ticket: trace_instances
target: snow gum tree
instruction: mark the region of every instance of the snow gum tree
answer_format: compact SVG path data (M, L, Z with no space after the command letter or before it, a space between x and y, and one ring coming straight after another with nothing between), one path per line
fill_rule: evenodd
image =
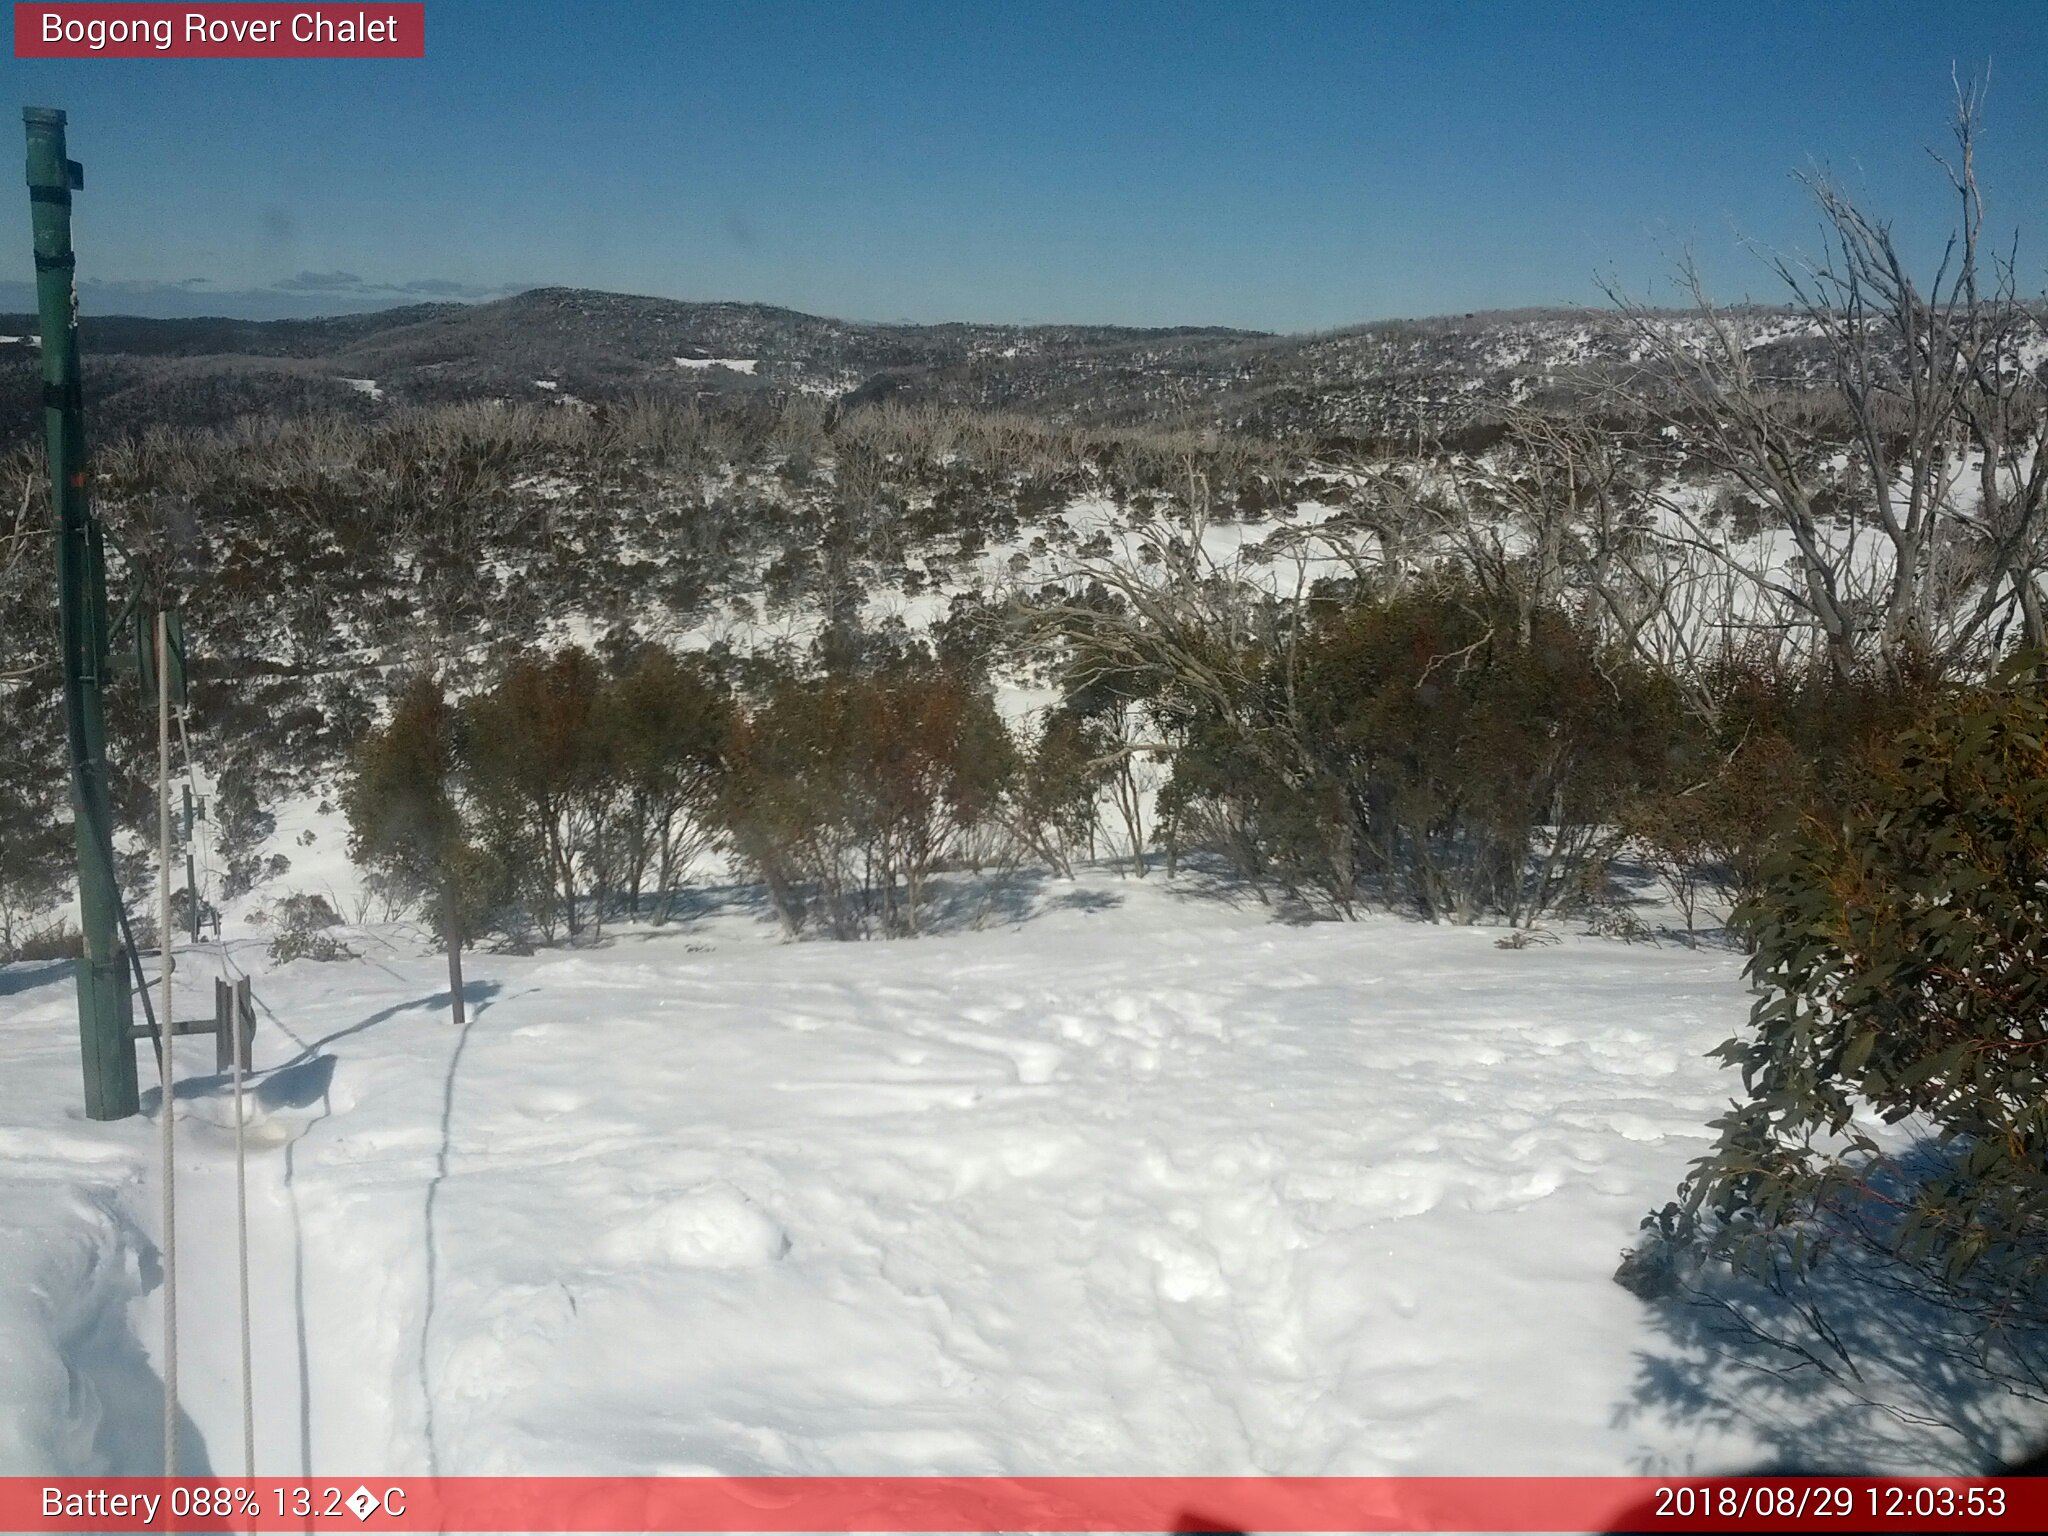
M729 728L730 701L722 681L697 658L683 658L660 646L646 646L624 667L607 691L602 729L609 735L622 803L618 835L630 902L637 912L644 880L651 876L656 894L654 922L665 922L671 912L676 882L690 863L709 846L715 830L715 809Z
M492 690L470 701L465 713L475 785L492 842L520 875L528 896L544 914L559 913L571 939L583 931L578 899L579 875L604 845L615 774L611 738L603 728L604 674L589 652L572 646L551 656L528 654L515 659Z
M985 688L940 668L901 661L869 675L779 678L734 726L722 805L723 821L736 852L760 874L784 923L794 933L817 921L839 938L861 937L876 923L888 934L919 933L929 878L972 846L972 834L1008 815L1017 756L1014 744Z
M403 894L426 902L447 952L454 1022L465 1020L461 951L480 931L497 889L495 863L474 841L462 791L462 751L457 716L436 678L422 673L398 695L390 721L361 741L344 785L343 804L350 831L350 858L383 874Z
M1027 848L1063 879L1072 877L1076 851L1091 846L1097 822L1098 801L1110 770L1103 765L1114 756L1097 723L1065 708L1048 713L1030 750L1021 757L1014 791L1016 832Z

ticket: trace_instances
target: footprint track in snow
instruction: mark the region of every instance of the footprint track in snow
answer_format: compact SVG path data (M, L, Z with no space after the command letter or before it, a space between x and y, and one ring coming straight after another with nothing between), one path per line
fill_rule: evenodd
M793 1243L785 1229L739 1189L719 1181L683 1191L612 1228L597 1250L607 1262L624 1267L656 1266L701 1269L741 1269L776 1262L788 1254Z

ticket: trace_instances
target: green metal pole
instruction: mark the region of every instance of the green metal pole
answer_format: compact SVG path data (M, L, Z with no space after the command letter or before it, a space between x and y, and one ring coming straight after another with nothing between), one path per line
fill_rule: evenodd
M71 192L82 185L82 169L66 155L65 114L57 109L24 109L40 322L44 412L54 515L65 704L84 941L77 986L86 1114L94 1120L110 1120L135 1115L139 1107L128 976L116 937L118 896L114 881L102 690L107 660L104 544L88 503L70 222Z

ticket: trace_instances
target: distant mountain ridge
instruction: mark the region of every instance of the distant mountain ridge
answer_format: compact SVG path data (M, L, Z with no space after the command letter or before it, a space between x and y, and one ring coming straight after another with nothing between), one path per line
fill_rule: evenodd
M88 399L95 434L223 425L239 416L325 411L370 415L407 404L479 399L592 402L644 394L781 392L855 404L886 399L1023 413L1069 423L1217 426L1267 435L1397 435L1454 429L1511 407L1566 395L1633 361L1625 327L1604 311L1528 310L1373 323L1335 332L1287 337L1228 328L850 322L757 303L684 301L555 287L479 304L437 303L312 320L164 319L88 315L80 321ZM0 432L13 442L35 430L36 372L32 346L0 345ZM1792 317L1755 311L1786 348L1799 344ZM32 336L35 316L0 315L0 335Z

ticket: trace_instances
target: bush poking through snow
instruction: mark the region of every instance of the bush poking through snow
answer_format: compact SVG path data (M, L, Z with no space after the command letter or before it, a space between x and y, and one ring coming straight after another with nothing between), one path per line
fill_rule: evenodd
M1613 1280L1644 1300L1658 1300L1678 1293L1697 1270L1701 1259L1691 1220L1675 1202L1642 1219L1643 1237L1636 1247L1624 1250Z
M1727 1262L1791 1287L1830 1252L1855 1254L1893 1290L1918 1299L1970 1369L2025 1395L2040 1397L2048 1322L2048 1048L2048 915L2040 873L2048 864L2048 661L2037 654L2011 662L1991 685L1954 698L1855 779L1838 815L1811 817L1736 920L1756 942L1749 973L1761 993L1746 1030L1715 1053L1740 1072L1746 1097L1716 1122L1718 1145L1692 1168L1680 1197ZM1879 1143L1869 1116L1921 1131L1915 1143ZM1817 1359L1832 1345L1823 1316ZM1856 1368L1836 1344L1842 1370Z
M1286 610L1193 572L1178 553L1155 579L1137 565L1105 563L1087 569L1120 590L1114 598L1048 602L1042 630L1067 671L1070 701L1111 683L1118 706L1167 749L1171 774L1158 799L1162 823L1201 832L1251 880L1352 915L1368 897L1436 919L1469 924L1495 914L1520 927L1602 890L1622 808L1664 781L1680 719L1676 687L1559 605L1520 606L1477 580L1443 575L1388 594L1364 588ZM1127 744L1118 762L1159 748Z
M1655 932L1636 914L1618 903L1610 902L1593 905L1588 915L1586 930L1589 936L1618 939L1626 943L1646 942L1654 945L1657 941Z
M59 919L47 926L36 929L18 940L6 956L8 960L20 962L77 959L83 956L83 933L67 920Z
M303 959L326 962L355 958L357 953L326 930L339 926L340 918L326 898L316 893L295 892L287 895L273 905L274 934L267 952L271 963L280 965Z

